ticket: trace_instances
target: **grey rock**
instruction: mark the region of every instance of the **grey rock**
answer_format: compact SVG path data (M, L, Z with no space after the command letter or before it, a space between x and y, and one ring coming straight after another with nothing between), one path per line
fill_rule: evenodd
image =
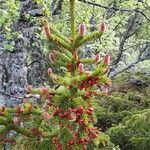
M42 10L36 9L32 10L31 9L28 13L32 16L40 15L44 15L43 14Z

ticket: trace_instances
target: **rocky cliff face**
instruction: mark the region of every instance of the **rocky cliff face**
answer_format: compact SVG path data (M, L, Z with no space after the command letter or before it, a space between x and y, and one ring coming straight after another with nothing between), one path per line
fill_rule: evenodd
M43 81L42 77L44 65L43 61L41 61L43 58L42 50L41 39L36 35L33 33L37 32L37 29L39 30L38 32L40 32L39 28L35 21L32 21L34 20L29 18L32 17L38 17L42 15L41 8L37 6L38 5L32 1L34 0L25 0L27 1L20 2L20 16L17 21L13 23L12 28L12 30L19 33L19 36L15 35L12 40L15 42L13 51L6 51L5 46L7 44L7 40L3 37L5 37L5 33L1 34L0 37L0 106L2 105L13 106L20 104L22 102L22 98L25 96L27 83L27 73L29 69L30 71L30 76L28 76L28 81L35 86L41 85ZM27 58L30 57L31 59L32 65L28 66L31 68L27 68ZM30 17L26 18L27 13Z

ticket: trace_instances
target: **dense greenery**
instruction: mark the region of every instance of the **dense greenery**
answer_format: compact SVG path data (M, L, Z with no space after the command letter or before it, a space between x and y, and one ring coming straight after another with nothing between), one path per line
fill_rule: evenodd
M119 147L122 149L140 150L150 149L149 148L150 144L149 143L150 139L149 135L150 135L149 129L150 123L150 109L146 109L136 114L126 118L123 123L118 125L118 126L113 127L108 130L108 134L109 134L112 141L114 143L121 146Z
M18 37L20 35L16 32L18 31L13 31L12 27L11 29L13 23L15 22L13 21L17 21L17 19L19 16L19 1L14 2L14 0L10 0L8 1L2 1L0 7L0 32L2 35L5 34L4 38L6 38L8 42L8 43L5 44L5 49L11 51L12 51L14 47L14 43L13 39L16 35L16 33Z
M137 87L129 82L129 74L124 75L126 76L116 78L115 85L115 89L112 90L111 95L104 99L102 98L100 99L99 106L97 109L98 111L97 116L98 114L98 121L97 126L99 126L103 132L104 132L109 135L109 136L111 140L115 145L120 145L118 146L122 149L147 149L149 148L149 144L148 144L150 140L149 135L149 128L148 130L149 122L150 104L149 87ZM139 79L147 81L147 83L150 82L149 78L143 75L138 73L137 76ZM126 84L125 82L126 79Z

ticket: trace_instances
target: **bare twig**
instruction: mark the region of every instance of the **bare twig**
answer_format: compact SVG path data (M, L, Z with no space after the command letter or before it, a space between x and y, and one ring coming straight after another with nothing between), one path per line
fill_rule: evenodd
M116 59L116 61L115 59L112 65L117 65L121 59L124 49L124 47L126 40L134 34L136 30L132 31L136 22L136 21L138 17L138 13L135 13L134 17L129 19L130 20L128 24L127 28L121 40L119 47L118 53Z
M147 42L144 48L141 50L140 51L138 58L138 60L142 61L145 60L150 59L150 43L148 42ZM142 55L146 54L145 55L145 56ZM147 52L147 50L148 50L148 51Z
M20 97L9 94L4 92L0 91L0 94L11 97L19 99L21 99L21 100L25 98L21 97Z
M109 76L112 78L121 73L133 67L139 63L145 60L146 60L150 59L150 44L148 41L142 50L141 50L136 60L123 68L120 70L119 70L111 75ZM145 57L142 57L144 53L145 53L146 53L146 54L145 55ZM148 49L148 52L147 54L146 52L147 52Z
M55 9L53 10L52 15L56 15L60 14L61 8L62 10L62 5L64 0L59 0L57 5Z
M124 72L125 71L133 67L141 61L134 61L136 62L132 62L132 63L128 65L124 68L114 73L110 76L111 79L117 75Z
M124 49L124 51L130 49L130 48L134 48L134 47L146 44L147 43L142 43L138 44L132 45Z
M78 1L86 3L90 5L92 5L106 9L118 11L123 12L135 12L139 13L145 17L149 22L150 20L150 18L147 17L146 14L145 15L142 11L135 9L126 9L114 7L110 7L110 8L107 6L102 5L98 3L94 3L86 0L78 0Z
M53 0L51 4L51 11L53 14L53 10L54 11L57 0Z
M27 65L28 68L30 66L37 62L39 63L39 61L35 60L37 61L34 61Z

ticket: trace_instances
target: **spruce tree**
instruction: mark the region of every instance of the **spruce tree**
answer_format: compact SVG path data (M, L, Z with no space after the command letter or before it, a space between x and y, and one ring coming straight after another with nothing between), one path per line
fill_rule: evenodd
M81 50L83 44L97 38L100 38L106 29L106 25L104 22L100 24L98 30L91 33L87 33L86 25L82 22L79 27L79 32L77 29L75 18L75 0L70 0L70 32L71 36L69 38L63 35L57 30L55 26L48 22L44 21L43 29L49 42L53 42L58 46L58 50L52 50L49 55L50 62L56 67L63 68L63 72L61 75L57 74L50 68L48 70L48 74L54 83L59 85L58 89L47 87L49 86L38 88L33 88L29 85L27 88L29 93L35 96L39 96L40 102L36 104L28 100L24 100L22 104L14 108L0 107L0 140L1 144L18 144L23 145L24 149L29 148L29 149L52 150L79 150L86 149L90 146L97 147L100 141L100 137L99 130L94 125L96 121L96 117L94 109L98 97L100 96L107 95L107 89L110 85L110 81L107 76L108 66L111 57L107 54L102 61L99 54L96 54L94 58L81 58L78 51ZM6 134L11 130L18 132L19 136L6 138ZM85 65L95 64L95 68L93 70L87 71Z

